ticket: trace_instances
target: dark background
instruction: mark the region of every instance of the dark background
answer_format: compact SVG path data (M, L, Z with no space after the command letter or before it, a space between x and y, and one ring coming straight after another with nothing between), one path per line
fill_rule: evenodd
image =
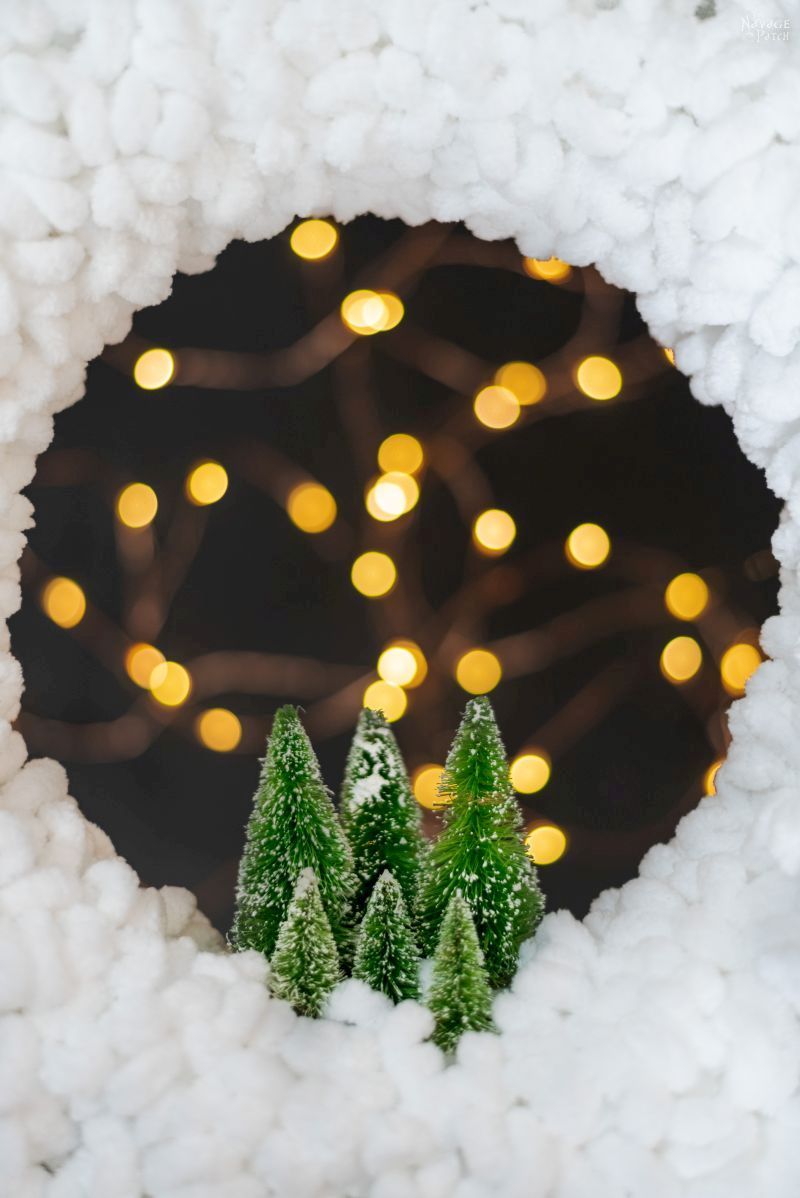
M391 350L391 338L413 351L415 330L446 340L495 365L517 357L539 362L573 337L585 300L579 271L569 289L534 280L517 270L466 263L425 268L405 294L407 317L396 332L357 341L339 363L295 386L246 392L184 386L146 394L124 372L101 359L90 366L85 400L57 417L54 444L29 492L37 512L30 546L47 571L77 578L98 610L119 621L123 596L114 535L114 494L134 478L158 491L160 536L181 503L185 471L201 456L217 458L230 470L230 491L209 513L206 534L157 644L179 662L209 649L249 649L298 654L369 671L386 639L373 619L375 604L357 595L349 581L349 563L364 539L363 489L375 438L400 429L425 438L455 403L471 404ZM776 608L776 580L766 553L779 511L759 472L743 459L725 414L694 402L685 379L654 351L652 376L636 386L635 402L601 404L487 436L474 453L499 505L515 514L519 537L507 558L511 599L492 611L483 624L484 641L519 632L624 586L613 562L597 573L564 569L538 585L521 585L513 564L539 545L559 545L572 527L588 519L603 524L617 544L668 550L691 569L710 570L715 592L742 629L756 627ZM661 678L659 653L668 637L693 630L664 614L656 625L608 635L542 673L503 681L492 697L510 754L516 752L591 679L611 664L635 664L637 681L607 715L558 755L549 787L524 802L526 820L544 815L566 828L572 841L563 861L542 871L549 902L582 914L599 890L633 875L645 847L669 833L680 813L701 798L703 771L724 750L724 697L711 656L690 697ZM190 710L137 757L111 763L66 759L73 794L149 884L181 883L197 890L204 908L223 928L229 918L236 864L258 768L254 743L229 756L210 752L195 742ZM338 302L355 277L406 234L403 226L366 217L345 228L335 264L300 264L284 235L266 244L232 244L204 277L177 277L169 300L136 316L135 332L154 344L266 352L292 343ZM29 581L11 632L27 678L22 725L36 753L53 752L42 717L73 723L111 719L127 710L137 693L107 654L50 623L38 605L38 581ZM465 525L449 489L431 472L398 554L402 577L418 563L422 592L435 612L468 574L494 564L473 560ZM330 488L339 503L341 531L324 548L294 527L275 498L236 471L236 452L255 441L278 448ZM410 767L442 759L465 698L453 680L439 676L429 705L413 691L409 715L394 726ZM218 695L213 702L252 717L265 736L279 695ZM340 732L315 738L325 778L338 788L349 736ZM631 296L613 319L614 337L596 351L610 353L644 334ZM45 475L47 458L75 448L86 452L73 476ZM357 427L367 404L372 427Z

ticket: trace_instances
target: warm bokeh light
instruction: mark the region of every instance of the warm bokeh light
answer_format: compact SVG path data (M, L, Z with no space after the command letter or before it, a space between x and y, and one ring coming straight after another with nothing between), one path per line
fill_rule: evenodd
M542 790L547 784L551 775L551 764L548 756L542 750L531 750L520 754L512 761L510 771L512 784L515 790L521 794L534 794Z
M180 706L187 698L191 689L191 680L188 671L179 663L166 660L155 666L151 673L148 686L153 697L164 706Z
M378 292L368 289L361 289L348 294L342 302L340 311L342 319L346 326L359 335L371 335L394 328L401 320L404 314L404 307L399 297L391 292L384 291Z
M547 389L547 381L541 370L531 363L524 361L512 361L499 368L495 376L495 383L511 391L516 397L521 406L528 406L540 402L545 396Z
M401 718L407 708L408 698L402 687L383 680L378 680L371 683L366 689L363 696L363 707L382 711L387 721L394 722Z
M671 580L665 591L665 604L668 610L675 618L687 621L695 620L706 610L710 596L708 586L702 577L694 573L687 572L678 575Z
M729 647L722 656L720 667L721 679L726 690L733 696L739 696L743 694L748 680L762 662L760 651L754 645L744 642L740 642Z
M354 560L351 570L351 580L356 590L367 597L374 598L387 594L395 584L397 575L396 568L390 556L380 551L367 551Z
M703 779L703 789L705 795L712 795L716 794L716 777L723 763L722 758L716 761L705 771Z
M661 652L660 667L663 674L670 682L677 684L685 683L695 676L701 668L702 662L702 651L700 646L694 638L687 636L679 636L669 641Z
M478 515L474 522L472 533L474 544L481 552L490 555L498 555L504 553L511 545L516 535L516 525L510 514L502 509L488 509Z
M554 257L544 260L525 257L523 261L523 269L531 277L554 283L560 283L569 278L572 272L571 266L559 258Z
M541 866L553 864L562 857L567 847L567 837L563 830L555 824L543 823L531 829L525 837L525 843L529 854L536 865Z
M308 219L297 225L292 232L290 238L290 245L295 254L304 260L317 261L327 257L335 248L339 238L338 230L331 222L321 219Z
M576 527L569 535L565 543L565 553L571 564L581 569L596 569L603 565L610 555L611 543L607 532L599 525L592 523L585 523Z
M663 352L665 356L671 365L675 366L675 358L674 349L667 347L663 347Z
M465 653L457 661L455 673L457 682L467 692L473 694L484 694L494 689L503 677L501 663L495 654L486 649L476 648Z
M387 645L378 663L378 673L387 680L403 686L407 689L412 689L420 686L427 676L428 670L427 660L419 645L411 639L395 639ZM389 676L398 672L407 675L409 667L407 654L413 659L414 669L404 682L397 676ZM381 663L384 655L396 650L402 651L401 655L389 657L386 666L382 667Z
M380 331L388 331L396 327L403 318L405 311L402 301L395 293L388 291L381 291L378 293L386 308L386 318Z
M365 497L365 504L370 515L380 521L387 522L395 520L409 511L415 506L419 498L419 487L414 477L410 474L397 471L393 471L380 476L369 488Z
M216 752L229 752L235 749L241 741L242 729L240 721L234 713L224 708L214 708L206 710L200 714L195 723L196 734L201 743L207 748Z
M381 331L385 326L389 316L387 307L383 300L375 291L368 289L360 289L348 294L342 302L340 310L342 321L352 331L360 335L371 335Z
M151 677L154 669L165 661L164 655L153 645L146 643L136 643L127 650L125 657L125 669L132 681L143 689L149 689Z
M129 485L122 490L117 498L116 509L119 520L129 528L137 529L145 527L153 521L158 509L158 500L155 491L146 484L137 482Z
M417 768L412 775L412 788L416 799L420 805L428 809L432 809L448 801L439 795L438 788L444 771L443 766L433 763L428 763Z
M507 387L493 384L485 387L478 392L474 400L474 411L478 420L488 428L497 429L502 429L512 426L520 417L520 404L516 395Z
M387 473L394 471L411 474L417 473L422 467L424 460L424 454L422 445L413 435L402 433L397 433L389 436L381 444L378 451L378 463L381 469Z
M608 358L594 354L582 360L576 371L576 382L581 391L588 397L597 401L607 401L619 394L622 384L622 375L617 365Z
M203 506L215 503L223 497L228 488L228 476L224 467L219 462L208 460L200 463L191 470L186 480L186 493L191 502L198 506Z
M326 531L334 523L337 513L337 506L334 497L326 487L316 482L305 482L293 487L286 500L286 510L293 523L305 533L316 534Z
M86 599L83 590L74 580L64 577L55 577L46 584L41 595L41 605L46 615L61 628L70 629L80 623L86 613Z
M407 686L414 679L417 672L417 661L413 652L405 646L400 644L391 644L379 656L377 664L377 672L384 681L403 687Z
M153 348L147 350L140 355L134 364L133 373L134 380L140 388L147 390L154 390L164 387L172 380L175 370L175 363L173 355L167 350L163 348Z

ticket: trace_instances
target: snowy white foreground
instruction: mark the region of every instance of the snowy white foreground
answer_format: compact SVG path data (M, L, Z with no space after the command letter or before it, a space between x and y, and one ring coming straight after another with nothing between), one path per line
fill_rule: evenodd
M132 310L162 300L175 270L205 271L232 237L269 238L296 214L373 212L410 221L463 219L484 238L515 236L525 254L597 264L609 281L636 291L653 333L675 352L700 401L725 404L743 447L788 506L774 545L783 565L782 616L769 622L763 640L771 656L732 715L736 738L716 796L683 821L673 842L646 855L640 879L599 899L584 925L561 913L548 916L510 994L497 1000L498 1037L467 1037L452 1069L426 1041L430 1016L413 1003L393 1009L351 981L335 995L331 1021L308 1024L265 993L260 959L224 955L183 891L148 892L67 797L65 774L54 763L30 763L8 723L17 713L22 680L4 639L0 673L0 1068L0 1192L4 1198L409 1198L677 1198L795 1198L800 1184L800 438L800 29L783 42L756 42L742 31L743 6L723 0L718 17L697 21L692 0L610 0L598 9L587 0L106 0L3 0L0 16L0 609L8 617L20 602L16 565L31 507L18 493L51 435L52 413L81 397L84 363L129 330ZM777 0L749 10L767 18L794 19L794 5Z

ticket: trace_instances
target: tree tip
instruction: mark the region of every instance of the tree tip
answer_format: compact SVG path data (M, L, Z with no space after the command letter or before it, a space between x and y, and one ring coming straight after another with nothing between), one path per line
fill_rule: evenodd
M379 708L363 707L358 718L358 729L372 729L386 726L387 722L384 712Z
M456 889L452 894L448 902L447 909L448 913L452 911L461 914L467 913L473 919L471 907L460 889Z
M317 886L317 880L315 872L312 867L305 867L300 873L297 880L294 893L294 898L297 899L301 897Z
M298 708L291 704L285 704L276 709L273 719L273 725L281 723L299 722L299 713Z

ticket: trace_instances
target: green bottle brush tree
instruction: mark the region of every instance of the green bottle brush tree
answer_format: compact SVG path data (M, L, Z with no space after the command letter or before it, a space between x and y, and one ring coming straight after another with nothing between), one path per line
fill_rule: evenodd
M280 929L271 962L271 987L275 996L289 1001L300 1014L317 1017L321 1014L330 992L342 977L338 953L328 918L321 900L318 884L313 869L306 867L300 874L287 915Z
M363 914L373 887L384 870L389 870L402 891L409 911L416 908L418 878L423 847L419 807L413 796L406 768L394 735L382 712L364 708L360 714L347 760L341 795L341 817L352 849L358 886L354 901L357 912Z
M351 852L328 791L323 782L316 757L294 706L282 706L276 713L247 830L245 848L239 870L236 911L230 940L238 950L253 948L271 958L281 925L287 916L300 872L307 867L314 869L323 905L338 945L345 947L351 934L348 921L355 884Z
M489 699L482 697L470 700L450 750L439 791L443 799L443 827L427 858L420 901L420 929L423 952L433 952L450 898L460 892L472 912L490 980L495 987L508 986L515 973L521 942L532 935L543 914L544 904L535 869L521 837L521 813L511 785L507 758Z
M372 988L385 994L395 1002L405 999L419 999L419 954L406 904L399 884L387 869L380 876L369 899L359 934L353 971L353 976L369 984Z

